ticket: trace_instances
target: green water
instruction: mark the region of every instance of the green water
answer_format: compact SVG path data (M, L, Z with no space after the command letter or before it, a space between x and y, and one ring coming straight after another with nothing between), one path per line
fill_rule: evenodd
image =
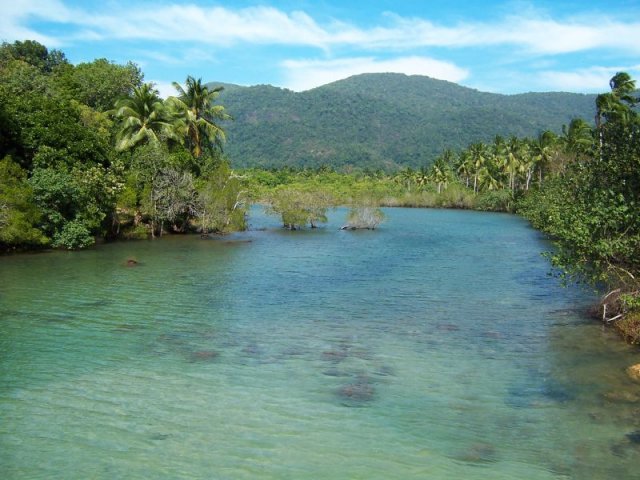
M325 229L299 232L281 232L275 220L254 212L252 231L218 240L202 240L196 236L103 245L87 252L57 252L0 258L0 478L7 479L489 479L639 479L640 446L628 435L640 430L640 387L627 380L623 368L640 361L639 352L581 314L594 298L577 288L560 288L540 252L550 247L524 221L512 216L469 212L392 209L384 226L376 232L339 232L344 211L336 212ZM138 266L126 266L127 259L138 260Z

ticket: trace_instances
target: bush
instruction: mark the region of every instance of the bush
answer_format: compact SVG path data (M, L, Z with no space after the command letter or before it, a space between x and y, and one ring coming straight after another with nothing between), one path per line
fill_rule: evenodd
M488 190L481 193L477 196L475 205L477 210L501 212L512 212L514 208L514 198L512 192L507 189L503 189L499 190Z
M88 229L79 220L75 220L66 223L61 231L56 233L54 236L52 245L57 248L65 248L71 250L80 249L88 247L95 243L95 238L90 233Z

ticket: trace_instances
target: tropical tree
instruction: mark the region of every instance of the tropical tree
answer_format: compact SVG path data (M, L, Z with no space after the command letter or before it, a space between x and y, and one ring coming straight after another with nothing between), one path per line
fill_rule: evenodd
M509 187L513 193L515 192L516 186L516 177L519 171L521 171L523 156L523 144L517 137L513 136L509 138L506 144L506 153L501 166L503 170L509 177Z
M468 149L465 149L459 154L456 169L456 173L463 179L465 184L467 188L469 187L470 179L473 175L473 165L472 158Z
M565 153L571 156L575 160L588 155L589 151L593 148L594 140L592 127L583 119L578 118L571 120L568 126L563 125L562 132L559 141Z
M163 134L168 138L173 138L172 125L167 116L166 110L158 92L151 83L146 83L139 87L134 87L132 95L121 99L116 102L115 107L111 112L121 123L116 138L116 149L121 152L145 143L158 143Z
M471 167L470 171L473 178L473 184L474 192L477 193L479 188L479 178L482 172L485 179L488 171L485 167L488 157L488 153L487 146L480 141L469 146L470 165ZM486 170L486 172L482 170Z
M218 87L211 89L202 84L201 78L196 80L193 76L187 76L185 89L178 82L172 82L178 93L178 97L170 97L168 101L177 120L175 124L176 132L183 138L192 154L196 158L200 158L204 151L216 147L220 147L225 139L225 132L217 122L230 119L223 106L213 104L224 87Z
M171 225L173 230L177 232L184 232L189 219L194 216L198 215L200 206L193 176L190 172L180 172L173 169L164 169L156 178L153 187L152 199L155 205L155 209L160 225L160 235L163 235L164 223L167 220Z
M289 187L285 187L276 190L271 197L266 208L267 213L280 216L284 227L290 230L295 230L309 224L315 229L318 223L327 223L327 218L326 213L328 208L334 205L333 199L329 192L321 189L308 190L307 191Z
M558 136L554 133L548 130L539 134L536 138L529 141L529 150L533 160L538 168L538 185L542 187L544 174L549 171L553 162L558 156Z
M248 205L248 192L245 185L245 178L234 173L225 161L219 165L217 169L210 173L205 183L198 189L200 208L201 233L205 234L211 231L222 233L246 229L246 216Z
M443 186L446 190L446 187L451 178L452 174L450 164L448 161L452 159L452 154L450 150L446 150L442 155L436 158L430 169L429 178L436 184L438 193L441 193Z
M410 191L412 183L414 183L416 179L416 173L411 167L407 167L399 172L396 177L397 181L405 185L408 191Z
M631 108L637 104L639 100L631 94L636 90L635 82L627 72L617 72L611 79L609 83L611 91L606 93L600 94L596 99L596 128L600 129L603 119L609 120L616 119L626 123L633 116Z

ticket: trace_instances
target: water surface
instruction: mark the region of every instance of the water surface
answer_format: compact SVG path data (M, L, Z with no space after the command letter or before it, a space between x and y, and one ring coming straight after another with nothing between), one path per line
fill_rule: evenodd
M255 211L250 232L211 241L194 236L168 236L160 240L109 244L84 252L56 252L0 258L0 473L2 478L93 479L250 479L377 479L637 479L640 456L640 388L625 377L624 367L639 362L638 352L582 314L593 298L588 292L559 286L540 252L549 248L540 235L515 216L460 211L391 209L379 231L339 232L345 211L334 212L327 227L314 231L289 232L278 229L278 222Z

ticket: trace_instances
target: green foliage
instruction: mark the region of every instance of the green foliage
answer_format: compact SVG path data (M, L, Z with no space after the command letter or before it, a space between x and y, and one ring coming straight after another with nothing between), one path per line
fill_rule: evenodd
M488 190L479 194L475 202L475 208L484 211L509 212L513 211L514 207L514 200L513 191L506 189L499 190Z
M55 247L64 248L70 250L82 249L90 246L95 243L95 239L85 225L79 220L74 220L65 223L61 230L57 231L54 235L52 245Z
M556 250L552 256L553 263L571 277L625 291L638 289L640 274L640 167L640 121L633 107L637 101L627 94L632 87L627 76L616 75L612 81L612 93L598 97L598 110L601 117L596 133L597 144L590 155L584 151L563 173L545 184L541 190L523 199L519 205L519 211L531 220L532 224L551 235L555 239ZM625 80L626 91L617 84L620 79Z
M194 158L200 158L204 152L214 153L216 148L220 148L226 137L224 130L217 123L230 118L222 105L213 105L223 87L211 88L202 84L201 80L188 76L186 80L186 89L176 82L172 83L178 92L178 97L171 97L166 101L174 118L174 127L176 134L188 147Z
M115 108L109 112L118 122L119 127L116 139L116 150L121 151L129 150L137 146L147 143L159 144L162 137L170 137L174 136L169 112L160 98L157 90L149 82L138 87L134 87L131 95L120 99L115 104Z
M267 213L280 216L284 227L293 230L304 227L308 224L313 228L317 227L317 223L327 223L326 211L335 204L330 193L326 190L321 189L305 190L301 190L288 187L282 188L277 188L270 197L268 205L266 209Z
M115 101L131 94L136 87L141 87L143 75L139 68L130 61L125 65L118 65L103 58L87 63L81 63L74 67L58 70L56 81L69 97L100 112L112 109Z
M163 169L156 177L153 182L151 195L157 220L161 221L161 227L165 220L170 223L175 231L184 232L187 227L190 218L197 215L199 210L199 204L193 176L190 172L181 172L171 169ZM160 231L162 234L162 226Z
M362 197L354 201L347 215L347 224L342 228L349 229L375 229L384 221L385 216L382 210L376 206L376 203L372 198Z
M11 44L4 41L0 47L0 66L13 60L17 60L33 66L43 72L50 72L60 66L69 65L63 53L57 50L49 51L44 45L32 40L26 40L24 41L17 41Z
M26 178L26 172L9 157L6 157L0 161L0 247L11 248L23 245L33 246L33 247L46 245L49 241L36 227L40 220L41 214L32 201L33 192Z
M198 191L199 195L201 228L202 233L214 232L219 233L227 233L233 231L241 231L246 229L246 218L248 203L248 197L244 178L234 173L227 163L223 163L213 170L207 177Z

